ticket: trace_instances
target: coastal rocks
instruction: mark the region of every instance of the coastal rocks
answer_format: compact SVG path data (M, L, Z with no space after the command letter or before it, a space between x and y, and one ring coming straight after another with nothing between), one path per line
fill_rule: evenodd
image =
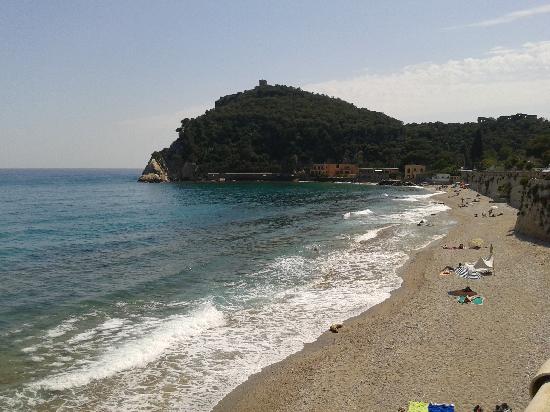
M150 183L155 183L168 182L169 180L166 170L156 159L152 157L143 171L142 174L138 180L139 182Z
M343 324L338 323L336 324L332 324L329 329L332 333L338 333L338 329L342 328L343 326Z
M149 173L141 176L138 180L139 182L150 183L158 183L167 182L168 180L163 178L159 175L154 173Z
M163 151L161 152L154 152L138 181L140 182L151 183L174 182L181 181L196 180L197 164L192 162L184 161L179 156L170 156L170 152Z

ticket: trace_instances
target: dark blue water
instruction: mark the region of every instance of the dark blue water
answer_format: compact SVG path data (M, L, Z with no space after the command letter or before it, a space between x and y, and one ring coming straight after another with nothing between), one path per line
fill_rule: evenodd
M341 320L358 313L388 297L389 292L401 284L396 270L413 250L446 232L448 225L442 215L432 216L445 208L431 202L428 192L419 188L387 188L369 185L316 183L136 184L139 170L0 170L0 401L0 409L63 408L115 409L122 401L130 411L138 408L196 410L209 410L226 392L263 366L281 359L320 334L332 320ZM419 229L415 223L425 216L438 221L433 227Z

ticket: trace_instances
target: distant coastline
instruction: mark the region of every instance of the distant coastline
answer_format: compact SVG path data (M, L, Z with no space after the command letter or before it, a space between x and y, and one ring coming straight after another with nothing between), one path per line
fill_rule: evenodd
M458 175L461 168L480 170L490 168L529 170L536 167L545 167L550 161L550 122L536 115L523 113L495 118L478 117L477 122L457 123L443 123L439 122L406 124L383 113L357 107L340 99L304 91L299 88L281 85L270 85L264 80L252 89L222 97L215 102L214 108L195 118L184 118L176 129L177 137L169 147L153 152L139 180L150 183L203 180L210 180L207 176L223 173L271 174L273 179L307 178L320 175L316 165L323 164L351 165L349 172L353 175L353 167L398 169L403 173L406 164L422 164L428 172Z

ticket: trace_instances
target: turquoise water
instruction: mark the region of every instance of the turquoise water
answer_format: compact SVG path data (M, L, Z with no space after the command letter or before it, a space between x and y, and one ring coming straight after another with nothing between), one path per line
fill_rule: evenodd
M382 301L402 282L395 272L415 249L446 233L449 226L443 206L433 203L428 192L420 188L392 188L366 185L317 183L137 184L138 170L0 170L0 409L19 410L35 409L67 410L77 408L96 410L138 409L207 410L246 377L300 349L334 323L359 313ZM431 227L415 225L422 217L434 223Z

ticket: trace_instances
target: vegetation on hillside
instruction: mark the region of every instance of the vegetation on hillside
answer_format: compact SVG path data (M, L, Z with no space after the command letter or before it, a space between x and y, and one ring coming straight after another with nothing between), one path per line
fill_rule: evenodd
M178 130L178 139L168 148L154 153L153 157L160 159L170 168L179 168L185 162L197 163L199 175L211 172L241 172L252 171L289 173L308 169L312 163L333 162L339 163L352 162L364 166L380 166L401 167L407 163L427 164L429 170L452 172L463 166L482 168L498 167L507 168L526 168L550 163L550 123L543 119L490 119L482 123L440 123L405 124L382 113L359 108L342 100L307 92L294 87L268 85L220 98L212 109L194 119L183 119Z

